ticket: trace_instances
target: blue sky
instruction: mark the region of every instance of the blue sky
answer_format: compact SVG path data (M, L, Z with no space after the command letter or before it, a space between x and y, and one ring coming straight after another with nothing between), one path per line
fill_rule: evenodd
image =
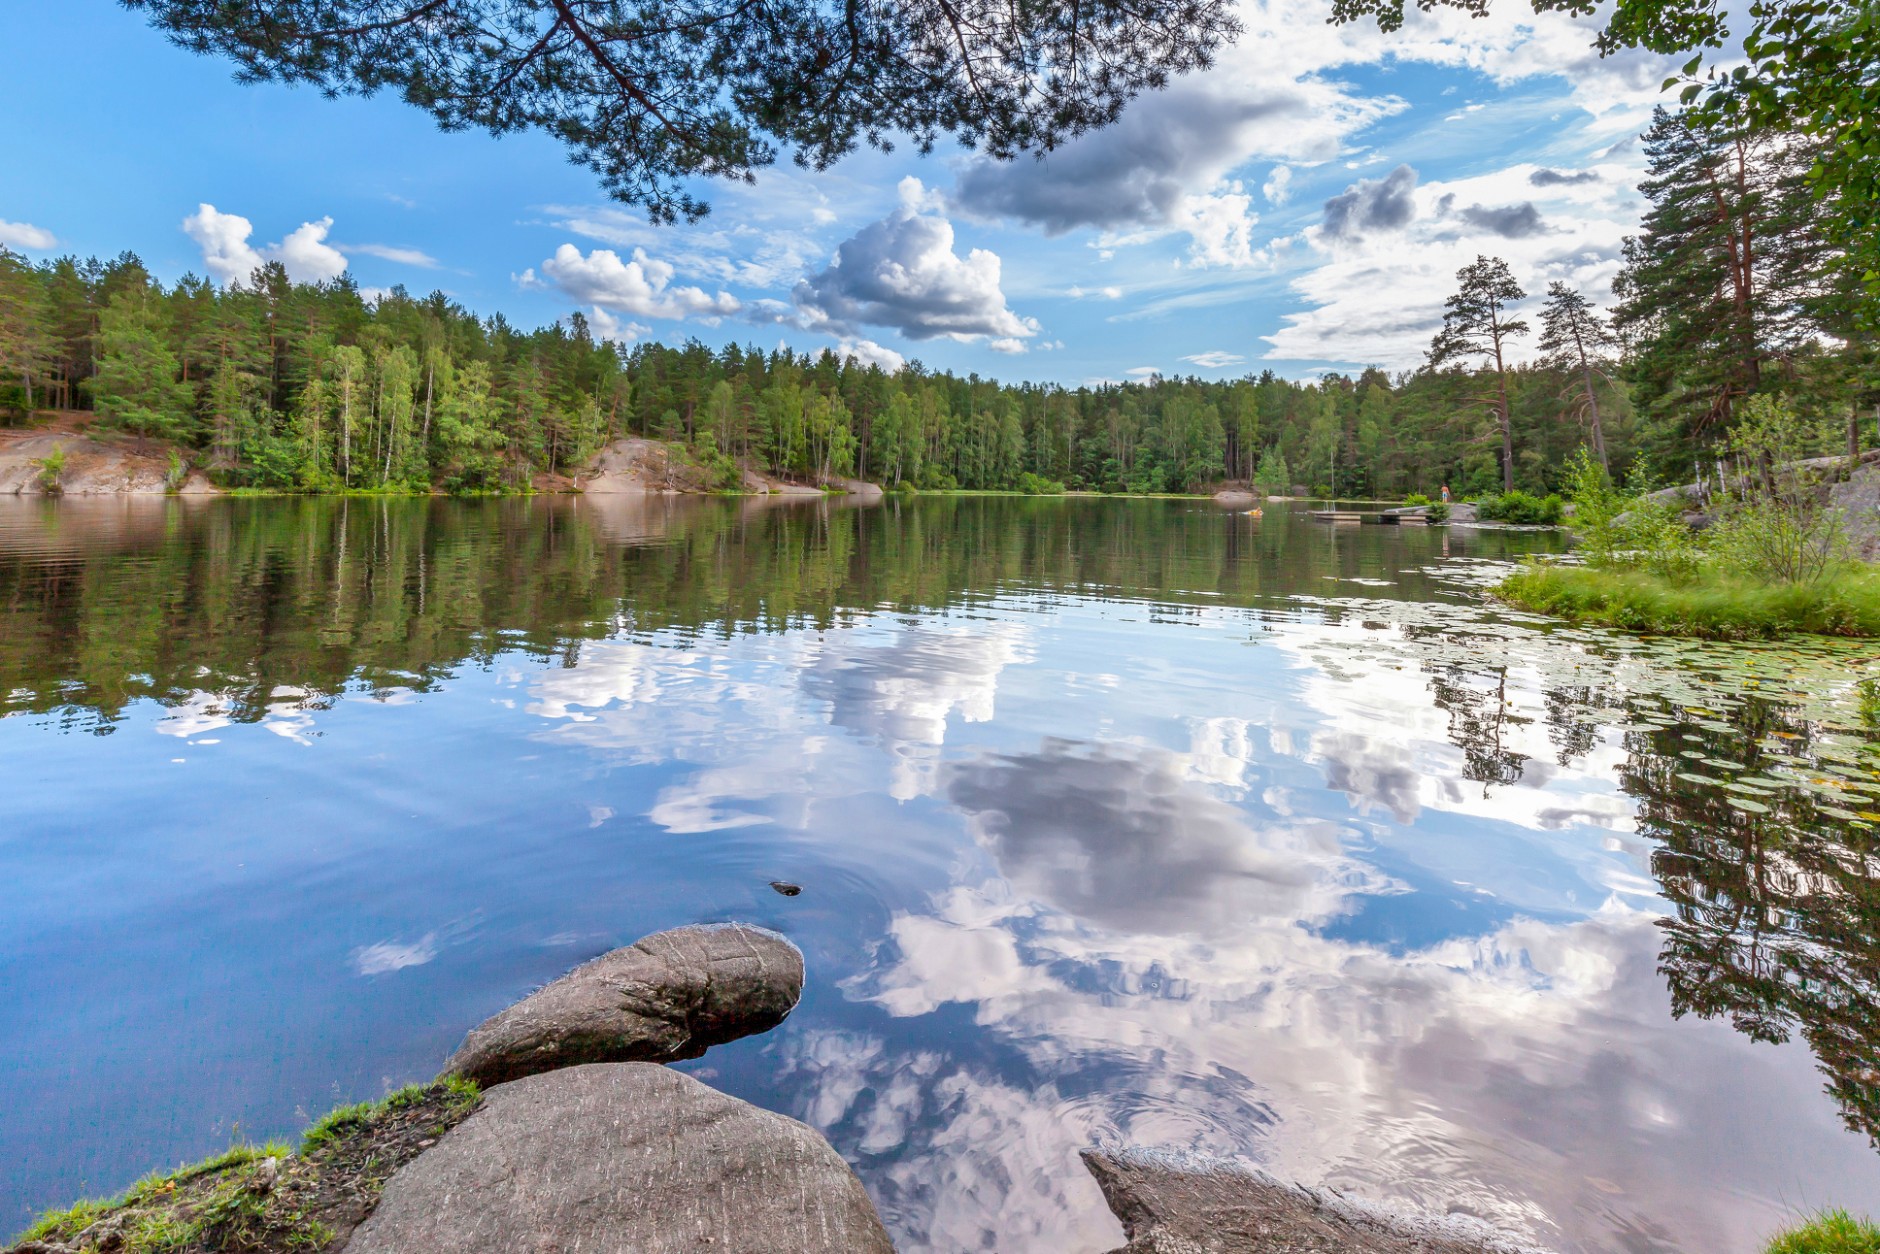
M1532 294L1560 278L1606 300L1622 237L1637 224L1637 143L1667 64L1641 54L1601 61L1587 48L1593 27L1505 0L1490 19L1415 14L1398 36L1324 23L1325 0L1241 0L1247 35L1210 70L1136 102L1116 127L1076 141L1047 159L992 165L967 152L858 154L823 175L781 164L750 186L706 187L715 211L699 225L654 228L636 208L615 205L545 137L446 133L394 98L325 100L313 89L235 85L228 64L180 51L111 0L62 0L58 5L0 6L9 71L0 81L0 242L31 257L134 251L166 281L192 271L226 280L273 256L303 279L350 270L364 288L442 289L473 310L536 326L580 309L614 337L840 348L868 359L1070 384L1159 373L1227 377L1268 368L1295 378L1371 364L1401 369L1418 361L1458 269L1480 252L1504 256Z

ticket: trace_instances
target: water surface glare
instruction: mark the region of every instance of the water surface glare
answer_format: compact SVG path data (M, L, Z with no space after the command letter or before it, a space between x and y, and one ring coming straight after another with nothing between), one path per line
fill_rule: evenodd
M288 1137L326 1109L429 1076L470 1026L581 960L665 926L737 918L783 930L806 951L810 988L785 1025L682 1066L713 1085L821 1128L859 1172L904 1251L1098 1252L1121 1237L1076 1154L1088 1145L1169 1144L1248 1157L1285 1176L1493 1221L1566 1251L1752 1252L1792 1212L1830 1205L1880 1212L1880 851L1880 658L1859 645L1697 646L1562 629L1484 604L1476 591L1502 562L1561 546L1553 532L1329 526L1276 506L1259 519L1204 502L946 498L873 505L582 498L508 502L135 500L0 503L0 1145L0 1237L40 1209L247 1138Z

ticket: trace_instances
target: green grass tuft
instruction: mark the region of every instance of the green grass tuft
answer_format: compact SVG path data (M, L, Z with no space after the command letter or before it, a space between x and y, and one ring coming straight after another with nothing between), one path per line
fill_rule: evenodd
M1864 1218L1855 1218L1842 1209L1821 1213L1799 1226L1776 1236L1766 1248L1766 1254L1880 1254L1880 1226Z
M1796 632L1849 637L1880 637L1880 571L1854 568L1812 584L1761 583L1705 571L1683 581L1641 570L1531 564L1513 573L1494 589L1497 597L1524 610L1643 633L1736 640L1770 638Z
M347 1131L360 1126L368 1121L377 1108L375 1103L366 1102L339 1107L320 1118L303 1134L300 1152L303 1157L334 1140Z
M115 1208L118 1203L116 1199L84 1199L67 1208L45 1212L15 1239L19 1243L45 1239L57 1235L78 1232L94 1223Z

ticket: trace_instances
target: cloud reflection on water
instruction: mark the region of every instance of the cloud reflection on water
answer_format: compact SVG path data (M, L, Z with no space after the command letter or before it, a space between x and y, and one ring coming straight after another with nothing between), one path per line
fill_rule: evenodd
M1396 632L1357 625L1276 622L1267 636L1279 664L1222 681L1196 658L1146 684L1126 673L1099 698L1021 621L909 626L884 616L847 628L778 638L743 658L716 644L677 649L608 641L533 685L531 707L561 738L684 764L650 815L675 834L772 823L809 828L812 807L869 788L950 806L969 845L926 905L895 910L870 966L843 982L845 997L884 1016L874 1027L805 1022L772 1042L799 1108L852 1158L910 1249L1105 1248L1116 1232L1074 1155L1091 1143L1172 1143L1255 1158L1283 1174L1492 1220L1569 1249L1731 1249L1746 1225L1776 1221L1765 1181L1795 1178L1797 1153L1846 1172L1803 1053L1757 1048L1720 1025L1672 1021L1656 963L1659 908L1612 769L1626 759L1616 735L1579 735L1568 752L1542 676L1516 665L1423 665ZM1072 735L1023 738L994 719L1002 681L1023 671L1029 695L1066 693L1049 721ZM1438 918L1431 937L1392 947L1364 934L1363 910L1385 898ZM1412 891L1381 856L1387 848L1435 880ZM1280 701L1290 724L1234 713ZM1468 913L1482 895L1505 897L1497 911Z

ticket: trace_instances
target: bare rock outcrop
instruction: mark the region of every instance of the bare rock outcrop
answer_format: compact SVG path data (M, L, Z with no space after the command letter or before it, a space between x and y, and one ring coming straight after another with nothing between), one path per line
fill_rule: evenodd
M1880 462L1870 461L1855 469L1847 479L1833 485L1829 490L1830 504L1841 511L1849 539L1857 554L1865 561L1880 561Z
M1132 1148L1115 1154L1087 1150L1081 1156L1125 1230L1128 1243L1111 1254L1544 1254L1535 1247L1503 1236L1472 1217L1423 1218L1395 1213L1324 1190L1286 1183L1241 1162L1182 1152Z
M855 1174L817 1132L793 1120L722 1094L676 1071L643 1062L577 1066L518 1080L489 1092L480 1108L389 1181L377 1208L346 1247L347 1254L526 1254L569 1251L608 1254L893 1254L890 1240Z
M541 1072L588 1063L639 1061L666 1062L700 1056L708 1047L769 1029L781 1022L800 999L804 978L803 955L789 939L746 923L687 926L655 934L589 961L473 1029L445 1067L446 1073L468 1078L487 1088Z
M200 470L186 469L173 487L170 476L169 445L158 443L143 445L125 436L91 434L88 414L83 422L68 414L50 430L0 431L0 496L63 495L67 497L130 495L143 496L215 494L217 490ZM48 489L40 462L56 455L64 460L55 489Z

